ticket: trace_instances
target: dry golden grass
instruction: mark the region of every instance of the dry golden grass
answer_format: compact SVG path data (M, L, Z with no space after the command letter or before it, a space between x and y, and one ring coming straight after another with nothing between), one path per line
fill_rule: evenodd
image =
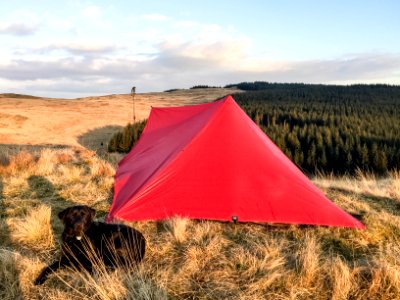
M132 98L130 94L123 94L119 95L113 95L75 99L56 99L23 97L2 97L0 103L0 144L17 145L68 145L77 146L82 145L91 149L101 149L100 143L106 144L115 132L133 120ZM135 101L136 120L147 119L151 106L179 106L207 102L239 91L235 89L210 89L179 90L175 92L136 94Z
M0 249L0 299L17 299L21 297L21 293L19 283L19 270L16 265L16 260L18 259L18 255L12 252L5 249Z
M55 247L55 243L51 223L51 208L45 205L39 205L39 206L30 210L28 216L13 219L9 217L10 238L16 243L26 248L38 251L44 251L53 250Z
M114 272L106 272L104 266L97 262L98 271L94 276L69 270L63 270L54 275L42 286L36 287L32 283L43 267L53 260L58 251L56 245L63 227L55 215L62 209L76 203L91 205L98 210L98 218L103 220L110 204L115 164L116 157L99 158L93 151L78 149L45 149L33 153L23 152L13 155L3 154L0 172L0 299L224 299L400 299L400 176L396 172L382 179L360 174L355 178L345 177L341 178L325 177L315 178L314 182L334 201L349 212L361 214L368 229L362 231L347 229L319 227L273 226L254 224L237 224L176 218L162 222L138 222L131 224L144 233L148 241L146 257L142 264L131 273L121 268Z
M184 242L187 238L187 234L186 230L189 220L185 218L175 217L166 221L165 224L166 229L170 232L171 235L176 241L180 242Z

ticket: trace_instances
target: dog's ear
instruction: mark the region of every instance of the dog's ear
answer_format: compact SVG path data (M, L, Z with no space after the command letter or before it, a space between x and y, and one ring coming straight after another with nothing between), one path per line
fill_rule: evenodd
M64 220L65 215L69 212L70 208L67 208L62 211L58 213L58 216L60 220Z
M92 221L94 219L96 214L96 210L92 208L88 207L87 208L87 209L90 214Z

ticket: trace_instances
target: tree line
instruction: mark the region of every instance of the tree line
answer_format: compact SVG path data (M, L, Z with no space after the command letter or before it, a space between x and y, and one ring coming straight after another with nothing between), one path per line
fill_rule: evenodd
M400 169L400 87L388 85L363 85L341 86L295 84L281 84L261 82L255 82L254 85L247 83L235 85L249 91L234 95L235 99L246 112L292 161L307 173L321 172L339 174L352 174L359 170L380 174L384 174L388 171Z
M114 134L111 138L108 144L108 151L113 152L128 153L131 149L136 143L139 139L142 132L146 124L147 120L146 120L135 123L134 125L130 123L127 125L120 131Z
M352 174L359 170L383 175L389 171L400 169L400 87L388 85L362 85L340 86L329 85L283 84L262 82L246 83L225 86L245 89L247 92L235 94L234 98L243 109L289 158L306 173L313 174L317 172L340 174ZM128 152L139 136L145 125L145 121L134 125L128 124L123 131L114 135L109 144L109 151Z

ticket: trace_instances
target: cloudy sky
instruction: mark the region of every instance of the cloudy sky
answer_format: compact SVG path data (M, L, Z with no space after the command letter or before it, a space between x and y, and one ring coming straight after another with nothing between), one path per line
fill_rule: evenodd
M132 85L136 86L138 92L161 91L174 88L187 88L197 84L217 85L258 80L277 82L331 83L340 84L363 83L381 83L400 84L400 1L330 1L326 0L302 1L255 1L217 0L189 1L88 1L20 0L0 2L0 93L9 92L58 97L76 97L129 92Z

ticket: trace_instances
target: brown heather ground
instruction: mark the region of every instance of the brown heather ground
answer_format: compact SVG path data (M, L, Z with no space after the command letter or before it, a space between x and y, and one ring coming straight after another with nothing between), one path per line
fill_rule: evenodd
M362 175L352 178L318 177L313 181L336 203L349 212L363 214L363 221L368 228L363 231L320 227L274 226L186 220L177 218L162 222L139 222L131 224L144 233L148 241L147 253L144 262L133 272L127 272L121 269L107 274L99 263L99 271L94 277L69 270L61 271L54 275L41 287L32 286L32 282L43 267L57 256L62 225L55 215L62 209L77 203L90 205L98 210L98 219L103 220L110 204L115 166L121 156L92 151L78 147L70 147L63 149L33 148L28 151L5 151L5 146L0 152L0 299L360 299L400 299L400 173L394 173L383 179ZM74 140L72 136L67 136L67 140Z

